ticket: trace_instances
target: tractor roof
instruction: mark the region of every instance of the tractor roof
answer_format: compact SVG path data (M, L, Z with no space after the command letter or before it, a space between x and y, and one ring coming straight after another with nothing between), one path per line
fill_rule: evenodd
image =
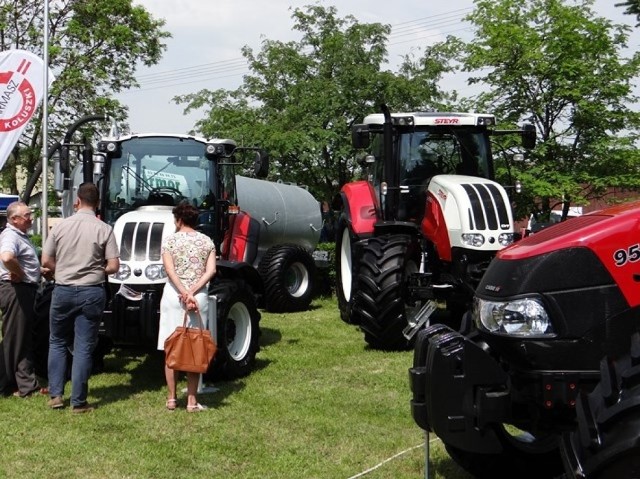
M103 138L102 141L117 141L119 142L136 138L147 138L151 137L162 138L173 138L192 139L204 143L223 144L232 145L233 147L237 146L235 140L229 139L223 139L215 138L207 140L206 138L191 135L183 134L159 133L131 133L133 134L121 135L116 138Z
M450 112L413 112L409 113L391 113L393 123L400 125L427 126L440 126L445 125L458 126L490 126L495 125L495 116L490 114ZM383 125L385 116L381 113L367 115L363 121L364 124L377 125Z

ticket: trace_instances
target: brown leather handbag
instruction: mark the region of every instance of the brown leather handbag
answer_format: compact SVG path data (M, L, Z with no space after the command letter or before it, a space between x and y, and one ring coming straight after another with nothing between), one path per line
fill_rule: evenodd
M181 371L199 373L205 373L208 369L211 362L216 352L216 344L212 338L209 330L204 329L200 313L196 311L199 321L200 327L196 328L190 328L186 326L187 322L187 311L185 311L183 319L183 325L178 327L164 342L165 360L167 367L174 370Z

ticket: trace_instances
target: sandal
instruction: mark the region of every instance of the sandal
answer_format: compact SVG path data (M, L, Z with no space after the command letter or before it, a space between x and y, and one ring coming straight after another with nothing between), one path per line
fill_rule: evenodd
M207 407L198 403L194 404L196 405L187 405L187 412L191 413L198 412L206 411Z
M176 409L177 405L177 399L173 398L175 399L167 399L166 403L166 407L169 411L173 411Z

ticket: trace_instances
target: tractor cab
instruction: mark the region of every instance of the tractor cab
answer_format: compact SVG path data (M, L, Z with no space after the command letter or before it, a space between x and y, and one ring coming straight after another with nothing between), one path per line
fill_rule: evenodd
M400 113L391 115L387 129L384 114L374 114L366 117L363 124L355 126L354 146L358 148L369 146L370 155L366 160L371 166L369 179L374 186L383 216L386 221L400 221L419 222L425 211L427 186L433 177L439 175L463 175L493 179L494 171L487 127L496 124L493 115L481 115L466 113L443 113L421 112L408 114ZM392 142L385 141L385 134L390 135Z
M433 177L439 175L465 175L488 178L493 177L493 171L488 138L485 131L476 127L427 126L423 125L418 128L404 129L398 128L394 141L397 145L394 153L395 159L389 162L384 162L384 152L382 146L381 135L375 135L372 142L372 153L381 160L374 163L372 179L375 189L380 192L379 185L386 185L387 194L395 189L398 207L390 210L394 217L385 219L390 220L419 222L424 214L427 186ZM397 184L391 185L389 178L397 178Z
M104 169L102 218L110 224L114 224L117 219L127 213L139 210L157 210L160 206L172 207L185 200L202 210L200 229L215 240L217 228L223 228L223 224L216 221L216 200L224 198L226 205L236 205L237 201L233 168L218 168L218 158L222 166L224 159L229 158L235 147L234 141L208 143L204 140L189 136L135 135L113 141L107 140L99 143L98 150L106 154Z

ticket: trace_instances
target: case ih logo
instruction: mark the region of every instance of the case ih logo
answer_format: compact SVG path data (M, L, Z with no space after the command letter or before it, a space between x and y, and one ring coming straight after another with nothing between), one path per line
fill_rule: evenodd
M30 61L23 59L15 71L0 72L0 132L8 132L19 128L29 121L34 113L36 108L37 100L35 92L31 84L26 77L27 72L31 65Z
M433 122L437 125L442 124L440 125L451 124L458 124L460 119L456 118L436 118Z

